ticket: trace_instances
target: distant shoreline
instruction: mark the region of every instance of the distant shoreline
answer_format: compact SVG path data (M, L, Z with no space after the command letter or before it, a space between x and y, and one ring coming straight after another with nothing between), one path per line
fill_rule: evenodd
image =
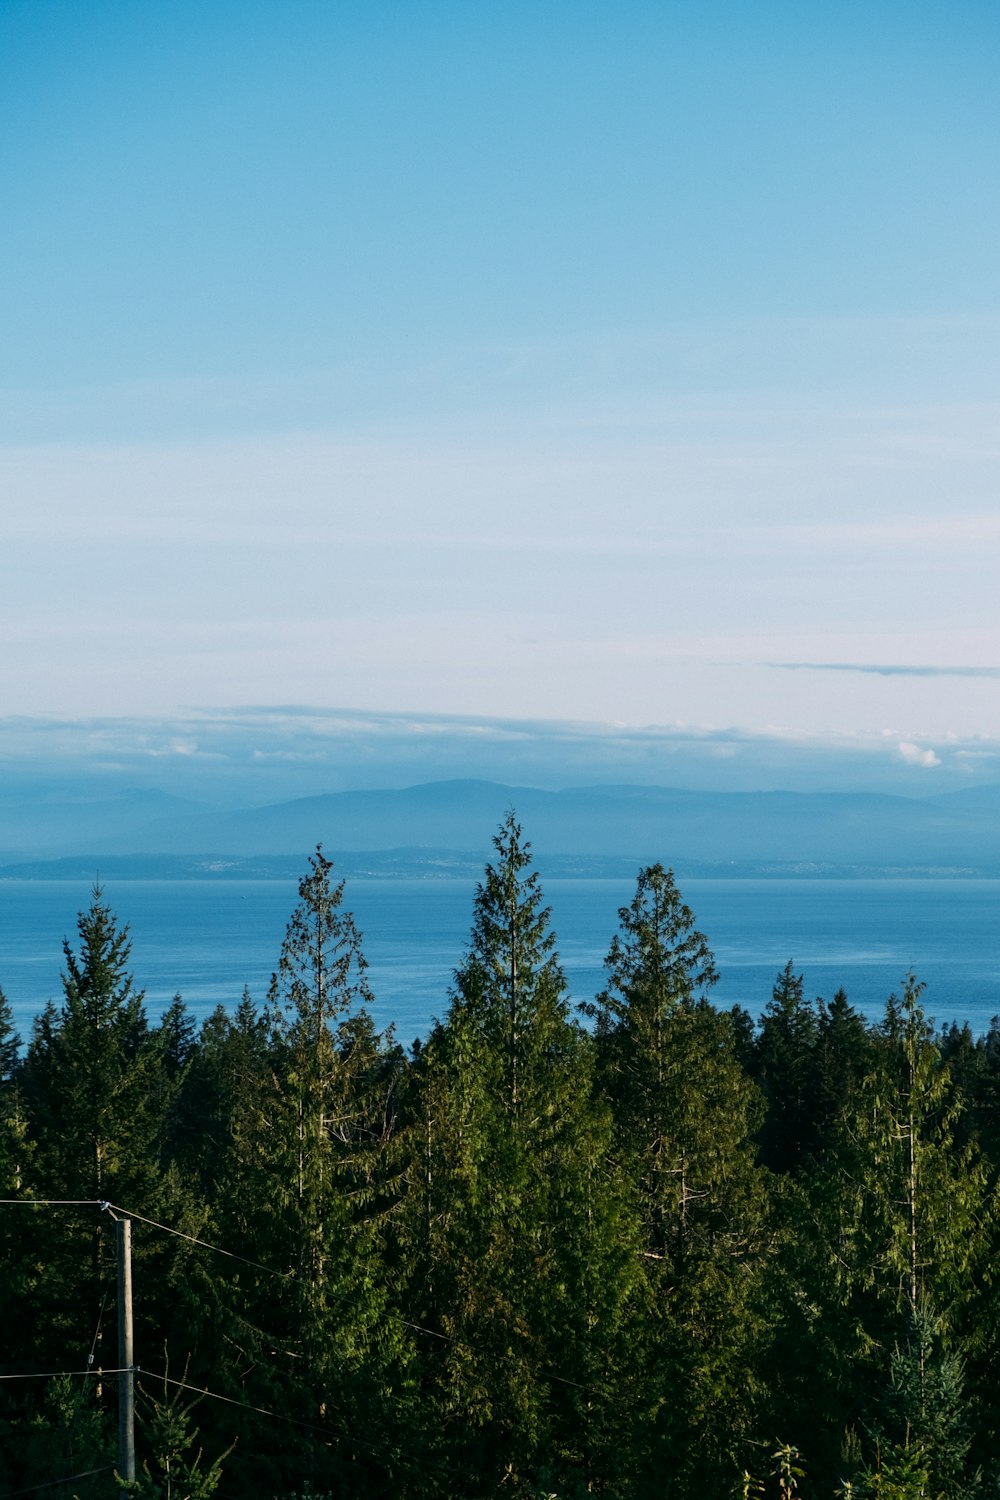
M299 854L248 857L211 854L200 856L157 855L113 856L95 854L9 863L0 867L0 882L29 881L101 881L163 880L242 881L297 880L305 867L306 856ZM698 863L682 859L672 865L678 880L1000 880L1000 867L909 865L894 866L793 861L735 861L724 863ZM491 852L479 852L409 849L334 852L337 876L354 880L418 879L422 880L479 879ZM568 855L538 855L537 866L544 879L631 879L645 862L640 856Z

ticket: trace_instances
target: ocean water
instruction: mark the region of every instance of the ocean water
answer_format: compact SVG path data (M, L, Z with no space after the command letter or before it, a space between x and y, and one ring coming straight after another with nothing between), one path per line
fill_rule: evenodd
M723 1007L739 1002L756 1016L767 1002L776 976L790 958L804 976L807 993L829 997L842 985L852 1003L874 1019L911 969L926 985L924 1005L936 1022L966 1021L979 1033L1000 1010L1000 880L690 880L681 891L712 947L721 976L712 998ZM105 898L132 931L131 966L154 1019L179 992L199 1023L217 1004L235 1008L246 985L257 1002L263 1002L296 894L294 881L162 881L124 881L105 890ZM353 879L344 896L362 931L378 1025L394 1024L399 1040L408 1044L446 1012L453 971L463 958L471 923L474 882L459 879ZM90 900L89 885L70 881L2 881L0 885L0 979L24 1040L47 999L61 1001L62 939L76 940L76 915ZM603 962L622 906L633 893L628 880L560 880L544 882L570 992L575 1001L592 998L604 982Z

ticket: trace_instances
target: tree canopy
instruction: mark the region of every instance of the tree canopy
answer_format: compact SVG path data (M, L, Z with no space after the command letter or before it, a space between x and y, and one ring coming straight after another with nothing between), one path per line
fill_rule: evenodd
M61 1003L47 1006L23 1049L0 990L0 1246L5 1343L0 1373L0 1491L93 1499L110 1492L115 1460L115 1273L110 1213L134 1216L140 1479L136 1493L151 1497L478 1497L721 1500L749 1494L808 1500L964 1500L996 1489L1000 1407L996 1394L1000 1044L957 1027L934 1032L912 974L872 1023L843 994L813 999L790 960L759 1019L712 1005L716 961L668 867L645 865L608 941L605 988L574 1007L531 848L513 811L497 830L443 1018L409 1056L375 1026L363 942L330 858L317 846L304 872L267 996L212 1011L197 1029L179 995L153 1025L131 966L130 936L98 886L65 947Z

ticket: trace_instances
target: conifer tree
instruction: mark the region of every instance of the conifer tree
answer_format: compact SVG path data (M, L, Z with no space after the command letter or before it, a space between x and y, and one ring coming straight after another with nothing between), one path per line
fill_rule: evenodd
M360 935L350 913L343 910L344 882L331 882L332 864L318 847L307 874L299 883L299 903L291 916L268 998L278 1057L277 1081L287 1138L277 1143L282 1155L291 1148L288 1194L296 1209L295 1271L302 1287L319 1288L328 1274L325 1219L344 1189L359 1208L368 1206L375 1193L374 1179L381 1148L391 1135L390 1094L381 1039L375 1031L368 1006L371 999Z
M191 1041L185 1017L179 1025L175 1002L155 1036L161 1055L166 1052L164 1091L174 1095L168 1138L170 1183L175 1186L174 1201L165 1208L166 1221L197 1238L263 1262L274 1245L266 1233L273 1195L272 1167L263 1147L265 1136L274 1148L267 1126L274 1100L274 1069L266 1021L246 991L232 1016L220 1005L206 1018L196 1041ZM172 1358L187 1367L192 1384L220 1385L236 1395L259 1351L255 1347L263 1319L257 1315L270 1278L239 1261L229 1262L196 1245L171 1239L176 1254L161 1281L166 1306L152 1347L167 1341ZM213 1408L202 1414L209 1428L221 1414ZM240 1449L247 1451L250 1428L241 1433Z
M818 1028L815 1056L814 1152L820 1156L831 1148L835 1140L838 1122L853 1111L860 1088L875 1066L876 1054L875 1046L864 1018L848 1001L845 991L840 987L829 1004L822 1000L817 1002Z
M156 1093L156 1110L159 1137L158 1148L161 1170L166 1171L184 1155L184 1135L186 1127L180 1105L186 1079L195 1055L195 1024L186 1007L181 995L177 993L150 1035L156 1061L153 1081Z
M32 1330L21 1368L79 1369L90 1352L97 1367L115 1364L104 1339L114 1340L115 1248L110 1216L95 1205L111 1202L156 1218L162 1210L156 1049L147 1026L142 994L130 973L130 936L95 885L89 906L77 917L77 947L64 941L63 1005L49 1004L38 1021L21 1071L26 1129L24 1194L39 1199L71 1200L32 1215L23 1233L32 1250L32 1272L21 1283L17 1327ZM94 1380L80 1399L98 1425L108 1417L112 1392L106 1382ZM157 1287L163 1278L150 1265L162 1263L159 1253L140 1240L135 1246L136 1273ZM137 1320L137 1341L141 1347L151 1322L159 1323L161 1310L152 1298L143 1301Z
M530 847L511 812L494 838L497 862L488 865L475 897L473 925L466 960L458 970L451 1017L452 1030L480 1046L494 1073L492 1099L513 1131L523 1130L539 1110L540 1062L553 1051L557 1055L572 1053L575 1038L568 1027L569 1009L564 980L555 951L555 936L550 927L550 910L544 906L539 877L532 867Z
M888 1388L873 1426L874 1450L870 1479L873 1495L885 1494L892 1476L921 1473L924 1493L940 1500L970 1500L980 1490L979 1475L970 1472L968 1462L971 1436L962 1357L946 1347L939 1319L926 1304L910 1311L905 1337L893 1349L890 1360ZM918 1497L922 1490L914 1485L913 1494Z
M610 985L587 1010L595 1019L599 1074L615 1115L617 1142L636 1185L644 1229L646 1332L635 1353L643 1360L648 1403L640 1493L662 1493L665 1472L677 1495L700 1483L705 1494L727 1492L728 1476L737 1473L736 1455L753 1421L761 1331L760 1287L769 1245L767 1177L756 1165L754 1135L760 1119L760 1097L740 1065L733 1019L715 1012L704 995L717 977L712 953L668 871L658 864L640 870L633 902L620 910L620 927L606 959Z
M609 1470L620 1464L624 1317L637 1263L622 1188L609 1173L610 1120L592 1097L588 1041L573 1022L537 873L517 818L510 812L493 840L496 853L476 894L468 953L458 972L447 1022L436 1030L419 1062L422 1112L411 1131L415 1219L410 1231L415 1252L421 1225L426 1227L427 1256L417 1259L413 1290L420 1322L447 1336L446 1344L421 1351L441 1433L474 1494L499 1485L566 1492L609 1483Z
M876 1064L876 1044L863 1018L850 1005L840 989L829 1004L819 999L814 1010L799 995L791 996L785 979L798 979L789 966L780 977L778 989L793 1003L770 1016L768 1080L773 1090L784 1072L794 1096L786 1109L778 1097L764 1130L768 1150L786 1167L775 1196L775 1209L782 1227L770 1288L772 1342L765 1373L772 1430L795 1433L819 1474L844 1477L840 1454L846 1428L854 1431L861 1414L855 1396L852 1360L858 1357L858 1331L851 1306L825 1287L836 1257L837 1172L843 1167L845 1147L852 1139L862 1091ZM783 1140L776 1127L785 1120L791 1137ZM761 1065L761 1050L754 1049L753 1067ZM863 1465L859 1451L854 1467Z
M201 1194L213 1203L220 1183L227 1178L236 1204L246 1197L233 1181L255 1152L252 1143L259 1138L263 1096L273 1074L268 1018L260 1012L246 987L234 1014L219 1004L203 1022L200 1033L184 1068L175 1109L173 1144L175 1156L187 1176L198 1182Z
M24 1067L24 1087L32 1144L33 1190L41 1196L149 1203L156 1176L154 1142L157 1122L149 1094L155 1078L155 1061L140 990L136 988L129 966L131 944L127 928L119 923L95 885L90 907L78 917L79 954L65 941L62 1008L48 1006L36 1025Z
M136 1500L209 1500L216 1492L223 1475L223 1464L231 1449L209 1460L199 1442L200 1430L192 1425L192 1415L197 1402L183 1402L178 1388L171 1389L170 1375L164 1374L163 1399L159 1400L140 1387L138 1404L139 1430L143 1452L141 1471L130 1486L120 1481L122 1493L134 1496ZM182 1384L186 1385L189 1372L186 1367Z
M802 974L796 975L790 959L774 984L772 996L763 1013L755 1051L756 1075L766 1098L766 1112L761 1134L762 1160L776 1172L794 1172L817 1147L818 1017L816 1005L805 999Z
M671 871L658 864L640 870L633 902L619 910L620 931L613 938L606 962L610 983L594 1003L581 1007L596 1020L597 1057L601 1080L612 1106L619 1137L633 1159L641 1183L650 1251L662 1255L669 1236L684 1232L696 1187L691 1189L685 1125L677 1114L695 1103L677 1087L681 1071L692 1066L693 1058L681 1058L680 1038L697 1046L696 1036L717 1022L699 1011L699 1002L718 977L708 940L695 928L693 913L682 901ZM702 1069L694 1064L700 1090L711 1086Z
M922 986L909 974L900 996L888 1000L872 1069L843 1114L825 1156L805 1178L806 1210L801 1232L795 1239L802 1267L797 1303L812 1310L810 1348L816 1369L825 1371L822 1395L813 1389L811 1406L828 1420L827 1430L801 1440L815 1452L849 1425L864 1433L883 1421L894 1350L929 1346L920 1331L922 1319L933 1320L935 1346L947 1357L979 1349L983 1319L977 1303L996 1238L996 1207L984 1167L973 1146L955 1140L960 1105L921 1004ZM930 1451L915 1456L933 1465Z
M247 1117L233 1123L234 1174L223 1186L223 1215L256 1260L284 1276L257 1279L242 1315L246 1355L256 1360L261 1404L276 1406L324 1431L325 1441L309 1441L303 1448L303 1474L321 1488L352 1468L366 1474L373 1494L380 1489L379 1468L390 1465L404 1445L408 1344L390 1297L383 1249L384 1219L393 1199L390 1156L397 1049L376 1033L367 1005L370 997L360 933L343 904L344 883L331 880L332 864L318 847L301 882L268 996L270 1035L268 1072ZM247 1461L238 1448L233 1460L234 1473ZM252 1043L253 1024L243 1027L247 1044ZM394 1386L398 1397L387 1402L386 1391Z
M157 1068L146 1019L143 992L137 989L129 967L131 942L127 927L120 924L95 884L90 905L78 918L79 953L64 941L63 1005L47 1009L37 1025L24 1068L24 1086L33 1146L32 1166L35 1191L53 1197L149 1203L156 1176L153 1144L157 1122L149 1094Z
M885 1041L883 1069L871 1078L865 1100L870 1128L869 1148L877 1158L863 1175L868 1191L867 1229L875 1231L873 1266L882 1269L887 1294L913 1318L926 1299L943 1315L962 1301L967 1274L982 1243L975 1227L981 1220L986 1177L973 1149L955 1145L955 1128L962 1103L953 1090L949 1068L943 1061L921 1003L923 988L911 974L906 977L901 998L889 997L882 1029Z

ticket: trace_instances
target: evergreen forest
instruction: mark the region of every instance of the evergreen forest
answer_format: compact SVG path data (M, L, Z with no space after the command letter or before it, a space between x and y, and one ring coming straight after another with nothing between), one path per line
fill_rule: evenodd
M713 1006L714 956L667 868L643 867L608 945L605 989L582 1007L571 1006L531 849L513 812L497 832L440 1024L409 1053L373 1025L362 941L329 858L318 848L302 878L269 991L195 1025L180 996L154 1025L130 966L129 935L98 886L65 947L61 1004L49 1003L22 1044L0 993L0 1495L92 1500L124 1493L175 1500L351 1500L355 1497L563 1500L592 1495L640 1500L868 1500L952 1500L1000 1494L1000 1295L993 1286L1000 1260L1000 1021L985 1036L928 1022L917 977L904 975L877 1022L861 1016L844 993L812 999L789 962L760 1018ZM116 1220L131 1223L136 1389L136 1480L126 1487L119 1470Z

